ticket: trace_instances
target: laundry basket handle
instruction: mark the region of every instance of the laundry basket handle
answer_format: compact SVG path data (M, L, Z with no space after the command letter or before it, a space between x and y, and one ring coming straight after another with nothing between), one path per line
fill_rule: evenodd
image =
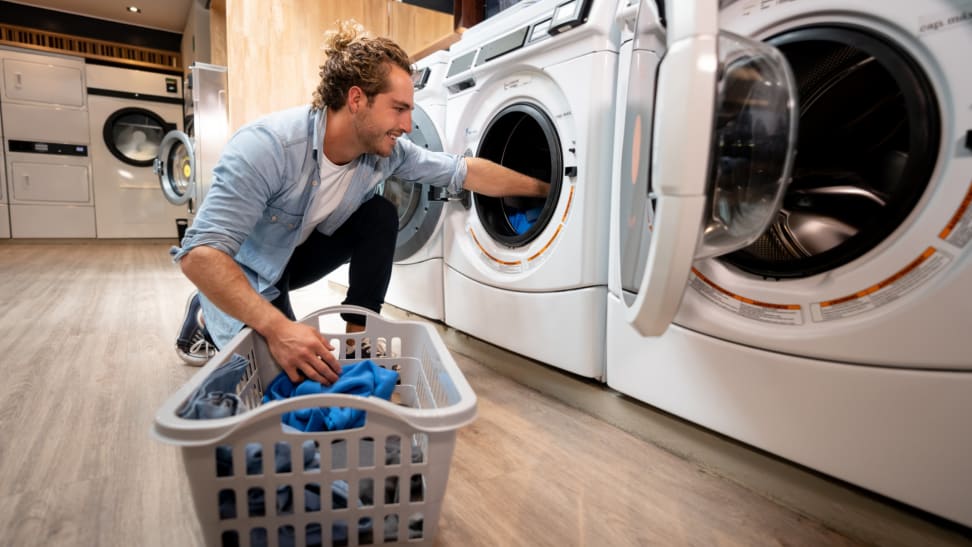
M360 306L343 304L345 305L339 305L331 306L319 309L298 320L302 323L317 327L318 318L328 315L333 315L347 313L357 314L384 320L379 314L370 309Z
M429 433L454 430L472 421L475 411L468 415L445 412L439 414L397 405L377 397L367 397L345 394L315 394L268 402L241 415L218 419L204 420L185 419L171 415L162 420L157 419L152 433L158 440L178 446L203 446L219 442L233 435L245 435L249 437L262 432L279 434L282 422L279 417L289 412L320 407L345 407L367 411L366 425L383 425L387 428L400 430L403 422L416 430ZM346 434L347 430L312 432L316 434Z

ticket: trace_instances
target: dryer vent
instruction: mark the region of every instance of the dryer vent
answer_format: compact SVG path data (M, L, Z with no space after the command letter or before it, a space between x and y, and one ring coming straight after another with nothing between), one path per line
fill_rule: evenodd
M863 30L843 27L810 27L782 34L768 41L784 53L797 79L800 117L794 173L777 220L753 245L721 258L738 268L767 278L797 278L829 271L862 256L892 234L911 213L929 183L939 148L940 113L931 85L918 64L901 47Z

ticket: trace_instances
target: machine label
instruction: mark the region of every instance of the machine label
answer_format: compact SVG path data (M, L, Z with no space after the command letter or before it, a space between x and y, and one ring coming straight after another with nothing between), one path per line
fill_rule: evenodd
M804 323L801 305L789 304L778 304L756 301L733 293L721 287L710 280L693 267L688 286L710 301L722 308L745 318L766 323L798 326Z
M965 197L955 213L946 226L941 232L939 237L944 241L963 249L972 237L972 185L971 183L969 189Z
M841 298L812 304L811 309L812 319L816 322L821 322L852 317L871 311L893 302L906 295L934 276L951 262L952 258L934 247L930 247L917 258L898 272L883 281L865 289Z
M798 0L745 0L741 8L743 16L748 16L756 12L761 12L769 9L775 6L795 2Z
M943 11L918 17L918 32L919 36L925 35L931 33L946 30L964 24L972 24L972 3L966 2L961 6L957 6L947 11Z

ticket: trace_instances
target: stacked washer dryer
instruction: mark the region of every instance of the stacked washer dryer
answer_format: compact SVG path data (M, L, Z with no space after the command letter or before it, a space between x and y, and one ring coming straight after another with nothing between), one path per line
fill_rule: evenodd
M630 57L619 88L618 155L612 203L610 290L607 308L607 383L615 389L722 433L801 464L966 525L972 525L972 439L967 418L972 414L972 341L967 326L972 309L972 153L970 146L972 80L961 44L972 43L968 9L944 0L930 2L843 0L771 3L741 0L718 9L716 0L668 2L666 30L653 1L641 0ZM797 156L783 146L793 129Z
M95 213L98 238L176 237L176 217L185 216L183 208L158 200L158 181L151 170L163 137L168 131L182 128L183 102L180 78L173 75L99 65L87 64L86 70L93 184L95 195Z
M0 48L3 78L0 100L2 118L11 236L17 238L94 238L96 233L93 195L90 178L90 161L88 153L89 131L83 59L73 57Z
M613 2L546 0L520 3L469 29L451 49L452 58L445 83L449 90L446 139L451 151L483 157L551 183L547 199L493 198L476 194L467 203L450 205L447 223L445 257L445 322L453 327L521 354L585 377L602 378L604 358L604 305L607 288L607 254L612 126L618 50L618 30Z
M434 188L390 178L381 185L380 191L398 210L399 228L391 277L384 302L435 320L444 319L443 284L443 251L444 197ZM414 92L414 108L412 114L412 131L405 137L417 144L435 151L444 151L443 134L445 130L446 94L443 82L449 57L447 51L438 51L416 62L413 76ZM344 265L328 276L328 280L346 287L348 283L348 266Z

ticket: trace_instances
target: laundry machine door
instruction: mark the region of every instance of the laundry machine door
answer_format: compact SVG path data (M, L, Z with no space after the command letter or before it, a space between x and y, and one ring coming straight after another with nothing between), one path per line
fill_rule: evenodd
M182 131L175 130L169 132L163 137L159 147L159 154L154 160L153 171L159 177L161 188L166 199L173 204L178 205L186 204L195 196L196 186L196 161L194 148L192 140Z
M433 235L442 213L443 202L436 199L433 194L435 189L427 185L411 183L392 177L381 184L380 193L396 207L399 221L399 229L394 258L395 261L401 261L413 255L426 244ZM443 148L438 132L427 112L417 104L412 113L413 129L406 137L416 144L433 151L441 152Z
M103 136L106 146L114 157L126 164L139 167L151 167L158 156L163 137L170 131L176 129L176 125L165 121L156 113L143 108L129 107L117 110L108 117L103 127Z
M777 215L792 168L797 119L794 79L785 58L774 47L718 30L718 1L667 2L668 25L664 37L664 55L658 63L659 31L656 12L643 0L639 14L629 76L620 181L619 248L621 283L627 306L627 320L644 336L660 335L667 329L680 305L693 260L730 253L755 241Z

